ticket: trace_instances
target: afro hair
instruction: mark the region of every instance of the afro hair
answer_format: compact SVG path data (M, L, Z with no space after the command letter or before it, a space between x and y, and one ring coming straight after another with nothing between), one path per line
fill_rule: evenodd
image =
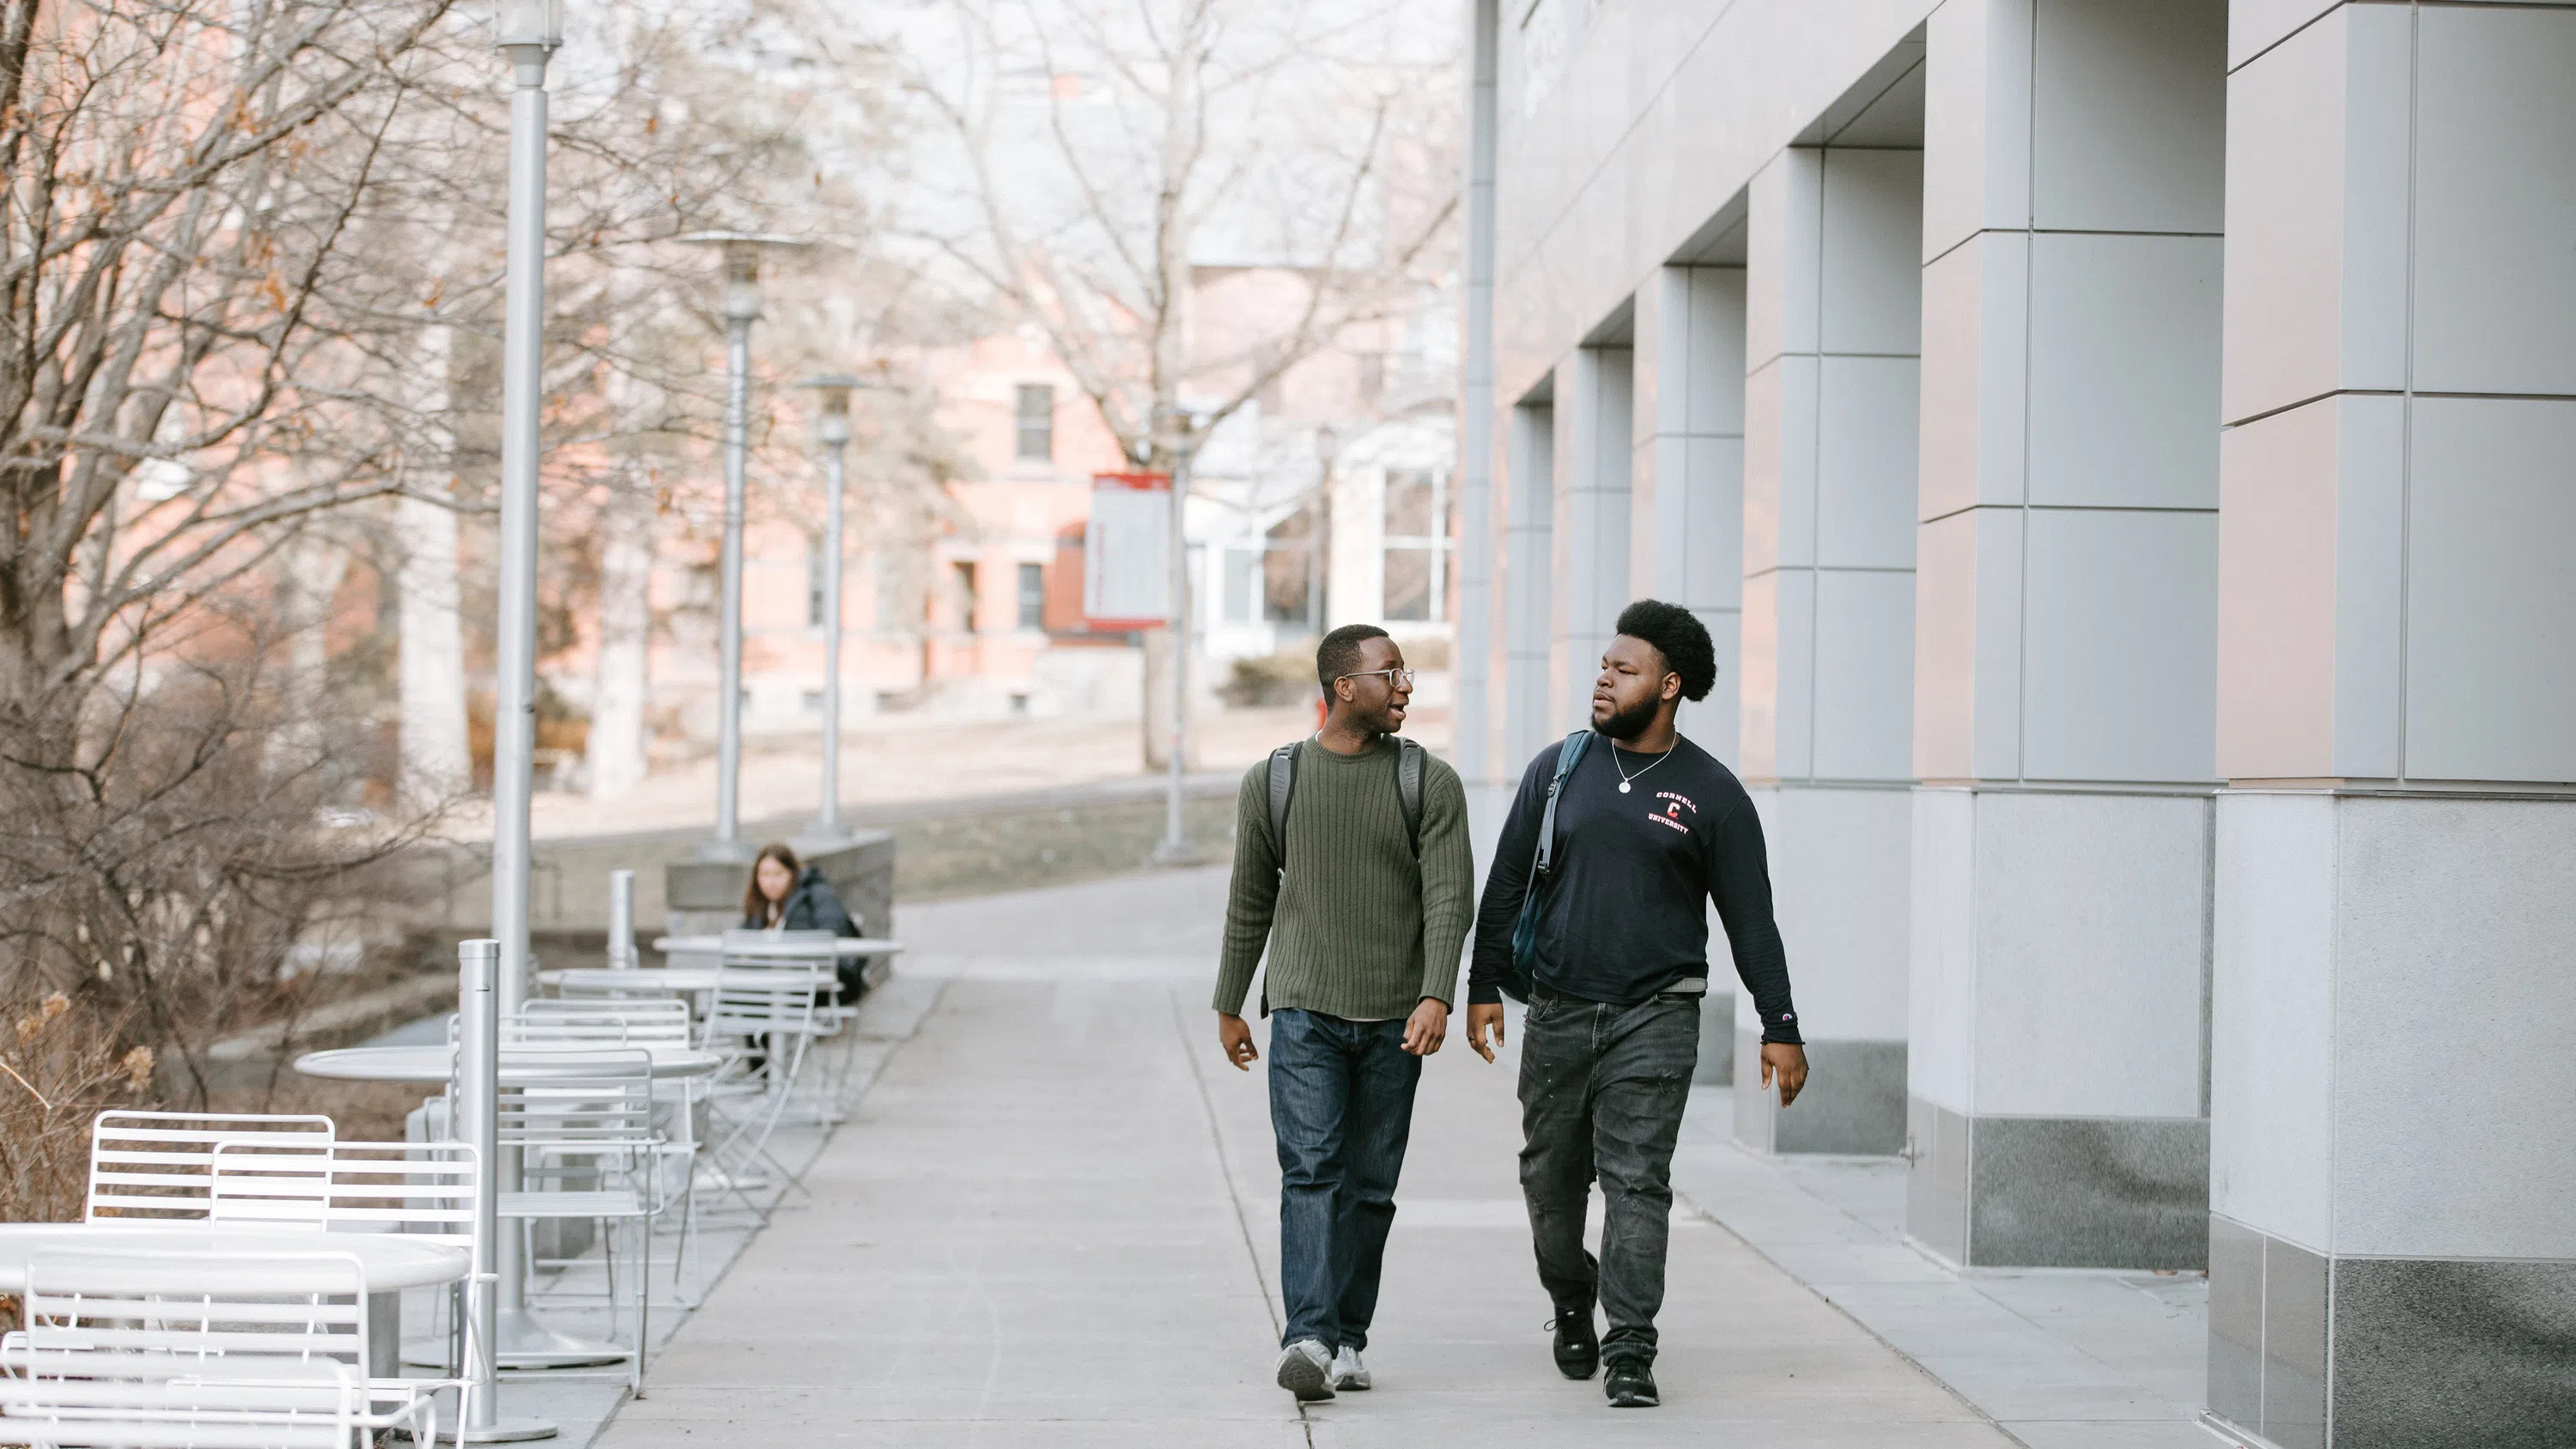
M1695 702L1704 698L1712 688L1717 670L1712 639L1705 625L1684 606L1646 598L1629 604L1616 621L1616 633L1638 639L1655 648L1671 672L1679 675L1684 697Z

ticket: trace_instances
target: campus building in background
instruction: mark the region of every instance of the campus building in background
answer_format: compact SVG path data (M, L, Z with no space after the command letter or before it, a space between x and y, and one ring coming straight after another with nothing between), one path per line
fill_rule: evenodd
M1135 634L1093 631L1083 613L1084 540L1093 477L1132 468L1073 376L1038 336L1011 330L907 359L935 399L935 420L954 448L958 476L937 489L877 488L854 455L844 577L844 719L914 712L944 719L1136 718L1142 705L1143 657ZM1447 638L1456 611L1455 315L1436 294L1420 313L1364 325L1288 372L1218 428L1198 456L1188 511L1198 693L1209 708L1235 659L1297 649L1337 623L1382 620L1403 639ZM755 502L744 540L745 730L790 736L817 728L823 707L824 546L820 484L754 473ZM664 738L713 739L717 687L712 554L665 550L654 566L655 635L649 673L655 721ZM567 694L584 698L596 656L584 646L553 661Z
M1485 834L1524 763L1577 721L1616 609L1640 594L1688 603L1719 638L1722 678L1683 727L1742 774L1763 811L1815 1077L1787 1113L1741 1082L1738 1132L1763 1151L1906 1154L1912 1238L1959 1265L2209 1270L2209 1412L2278 1446L2542 1445L2576 1422L2576 1051L2576 795L2576 20L2576 6L2238 3L2204 0L1471 0L1474 64L1461 466L1460 758Z

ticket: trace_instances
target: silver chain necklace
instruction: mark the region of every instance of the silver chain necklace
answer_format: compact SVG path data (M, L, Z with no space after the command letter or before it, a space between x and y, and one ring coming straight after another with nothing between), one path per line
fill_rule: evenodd
M1614 769L1621 776L1618 791L1623 794L1631 793L1632 781L1638 779L1668 759L1673 751L1669 748L1663 753L1658 755L1652 763L1642 768L1632 776L1627 773L1618 758L1619 752L1614 743L1613 748L1613 759Z

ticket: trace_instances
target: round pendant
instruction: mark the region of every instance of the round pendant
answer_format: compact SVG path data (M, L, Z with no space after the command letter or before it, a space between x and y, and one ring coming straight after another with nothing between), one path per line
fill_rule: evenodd
M1622 781L1618 787L1619 792L1624 794L1631 793L1631 787L1630 783L1626 781Z

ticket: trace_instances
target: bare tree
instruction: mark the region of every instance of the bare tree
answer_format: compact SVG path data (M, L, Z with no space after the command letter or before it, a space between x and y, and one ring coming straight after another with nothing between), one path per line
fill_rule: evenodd
M1446 49L1407 46L1410 8L1384 0L1269 7L1224 0L948 0L931 22L871 37L907 96L945 145L926 146L908 181L923 199L905 211L905 227L1006 318L1040 327L1134 464L1160 468L1349 330L1411 306L1426 267L1440 265L1456 190L1439 157L1450 127ZM1211 286L1234 288L1215 324L1193 314Z
M75 737L61 726L108 670L134 662L157 625L188 613L267 559L281 523L390 489L385 433L348 402L368 382L365 358L345 348L349 293L364 273L341 246L370 197L407 78L451 0L117 0L8 0L0 16L0 422L0 495L18 526L0 533L0 705L34 757L66 764Z

